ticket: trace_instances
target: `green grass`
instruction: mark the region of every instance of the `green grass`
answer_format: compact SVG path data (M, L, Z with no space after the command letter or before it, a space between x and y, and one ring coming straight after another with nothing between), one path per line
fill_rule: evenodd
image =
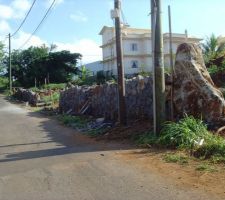
M66 83L61 83L57 84L48 84L43 86L44 89L48 89L49 91L49 89L54 90L60 90L65 89L66 85Z
M169 148L178 149L188 150L193 155L197 158L208 159L215 163L225 163L225 139L218 135L214 135L208 131L206 126L202 120L196 119L191 116L186 116L178 122L166 122L160 134L160 136L156 137L150 133L146 133L142 135L135 139L136 143L142 146L155 145ZM200 144L201 139L203 142L203 144Z
M166 122L160 134L159 143L165 146L170 147L180 148L193 149L193 146L194 148L196 142L199 142L199 140L204 139L209 133L206 126L203 122L203 121L193 118L195 117L190 116L186 116L186 117L182 119L178 122Z
M106 127L107 128L98 128L87 131L87 135L94 137L105 134L107 131L108 130L110 129Z
M180 154L175 154L167 153L169 154L165 154L163 158L164 161L171 163L178 163L182 165L187 164L188 162L189 157L188 159L188 157Z
M3 92L7 90L9 83L8 78L6 77L0 76L0 92Z
M52 84L43 85L39 87L35 87L29 88L34 92L38 92L43 89L50 90L61 90L65 89L66 85L66 83L63 83L55 84L54 83Z
M158 142L158 137L154 136L155 135L151 132L147 132L141 135L135 136L133 139L137 145L138 144L140 146L156 145Z
M59 121L60 121L64 124L71 127L76 128L86 128L87 126L88 120L83 117L77 116L66 115L62 115L58 117Z
M199 165L194 169L197 171L201 171L214 172L218 171L215 166L212 166L208 164L204 163L203 163Z
M51 95L49 96L45 96L41 99L46 103L51 102L54 104L59 102L60 94L59 92L55 92Z

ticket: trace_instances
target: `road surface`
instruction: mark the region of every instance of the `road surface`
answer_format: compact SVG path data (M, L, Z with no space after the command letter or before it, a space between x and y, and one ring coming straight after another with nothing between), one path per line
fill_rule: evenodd
M167 180L153 173L140 170L131 165L127 164L115 156L118 152L127 151L130 147L124 147L121 151L121 145L93 141L71 129L61 126L55 121L38 114L30 112L6 101L3 96L0 96L0 200L191 200L212 200L216 198L197 190L181 188L172 184Z

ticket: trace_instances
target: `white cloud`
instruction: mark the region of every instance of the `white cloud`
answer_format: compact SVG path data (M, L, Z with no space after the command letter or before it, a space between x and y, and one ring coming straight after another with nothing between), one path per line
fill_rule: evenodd
M14 0L12 3L13 8L16 8L14 9L22 11L26 11L30 8L31 4L30 1L26 0Z
M26 0L14 0L10 5L6 5L0 4L0 19L6 19L19 18L23 18L27 11L30 7L31 6L30 1Z
M76 41L72 43L53 43L57 45L57 50L68 50L75 53L81 53L83 57L82 56L82 60L84 64L100 60L102 59L102 52L98 44L94 41L90 39L83 39Z
M14 12L13 17L16 18L23 18L26 13L29 9L31 5L31 2L27 0L14 0L11 4L12 7L14 11L13 14Z
M80 11L78 11L74 14L72 14L70 15L70 19L71 19L76 22L87 22L88 20L87 16L83 15L85 14Z
M0 3L0 19L7 19L11 18L13 14L13 10L10 6L2 5Z
M24 43L29 38L31 34L30 33L26 33L21 31L17 34L19 35L15 38L12 38L12 47L13 49L17 49L21 47ZM44 44L46 44L48 43L37 36L33 36L30 40L26 45L24 45L23 49L29 48L31 46L40 46Z
M52 42L52 43L57 45L57 51L66 50L68 50L73 53L78 53L82 54L82 62L85 64L92 62L97 61L102 59L102 53L101 49L98 44L94 41L90 39L83 39L68 43L56 42ZM30 35L29 33L21 32L21 30L18 34L18 37L14 38L12 38L12 49L16 49L20 48L29 37ZM41 46L44 44L48 45L47 46L51 45L44 40L36 36L33 36L31 40L22 48L25 49L31 46Z
M0 20L0 33L4 35L10 32L11 29L8 23L4 20Z

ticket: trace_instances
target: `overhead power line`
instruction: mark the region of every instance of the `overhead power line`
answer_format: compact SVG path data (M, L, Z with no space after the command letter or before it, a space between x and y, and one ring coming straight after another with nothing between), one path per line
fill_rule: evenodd
M24 19L21 23L19 27L17 29L11 36L12 38L15 34L16 36L17 31L18 32L25 22L33 7L36 1L37 0L34 0L31 6Z
M27 44L37 31L40 27L44 21L47 17L50 11L54 5L56 1L57 0L53 0L52 4L50 6L42 19L36 28L30 36L19 49L21 49Z

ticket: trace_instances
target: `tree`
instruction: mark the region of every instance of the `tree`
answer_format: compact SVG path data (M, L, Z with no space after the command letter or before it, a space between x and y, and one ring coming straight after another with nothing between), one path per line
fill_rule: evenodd
M202 48L203 46L203 50L205 62L207 66L213 65L215 60L225 56L225 42L220 40L222 39L220 37L216 37L213 33L211 36L206 39L205 43L203 43Z
M4 45L1 41L0 43L0 75L4 73L5 69L4 62L4 55L5 57L4 49Z
M52 83L58 83L67 82L72 79L73 75L77 73L77 69L76 64L77 64L77 60L81 58L81 54L75 53L70 53L69 51L51 52L53 48L49 48L44 45L40 47L31 47L25 50L20 51L16 50L12 52L12 74L15 79L17 84L24 87L30 87L34 86L35 79L38 84L44 84L47 78Z

